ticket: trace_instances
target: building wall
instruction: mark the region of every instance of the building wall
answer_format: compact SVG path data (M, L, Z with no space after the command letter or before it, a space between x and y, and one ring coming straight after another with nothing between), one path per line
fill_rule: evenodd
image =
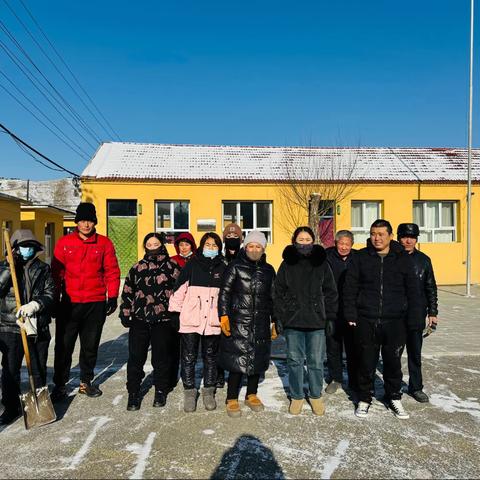
M82 184L82 201L91 201L96 205L99 222L97 228L100 233L106 234L107 200L119 199L130 200L136 199L141 206L141 212L138 216L138 257L144 254L141 243L144 236L155 229L155 200L190 200L190 228L197 241L203 234L197 230L197 219L216 219L217 233L223 232L222 213L222 201L231 200L246 201L259 200L272 200L273 243L267 247L268 260L276 267L280 266L282 250L289 242L294 225L287 225L285 210L285 201L279 188L273 184L191 183L99 182L84 180ZM453 243L418 244L420 249L431 256L439 284L460 284L465 283L466 276L464 263L466 258L466 187L462 185L418 184L367 184L356 186L345 200L338 203L335 215L335 229L351 229L351 200L374 200L382 202L382 216L390 221L395 229L399 223L413 221L413 200L450 200L459 202L457 217L457 241ZM472 281L480 284L480 242L474 240L472 248ZM477 184L473 189L472 212L480 212L480 188ZM472 239L480 239L480 216L472 216ZM302 224L307 222L306 211L300 216ZM362 244L356 244L355 248L363 248ZM169 246L169 251L173 254L173 247Z
M12 201L5 199L0 199L0 227L2 228L7 225L7 222L11 222L12 228L10 232L11 236L15 230L19 229L21 224L20 217L20 202ZM3 230L0 235L1 239L0 259L4 259L4 251Z

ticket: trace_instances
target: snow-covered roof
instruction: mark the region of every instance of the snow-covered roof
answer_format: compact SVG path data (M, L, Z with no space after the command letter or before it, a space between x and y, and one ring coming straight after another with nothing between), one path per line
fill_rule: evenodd
M422 181L451 182L466 181L467 153L466 149L448 148L336 148L310 147L272 147L148 144L112 142L102 144L83 172L81 178L104 179L158 181L192 180L207 181L281 181L297 180L312 181L317 180L330 181L415 182ZM474 150L472 158L472 179L480 182L480 150Z

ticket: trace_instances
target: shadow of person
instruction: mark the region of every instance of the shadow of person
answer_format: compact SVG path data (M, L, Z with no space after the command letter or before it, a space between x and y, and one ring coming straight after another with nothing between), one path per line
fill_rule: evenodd
M99 386L107 381L111 377L117 373L128 361L128 332L126 332L113 339L102 343L101 343L98 350L97 361L97 365L100 365L96 369L95 383Z
M268 448L255 436L245 434L237 438L234 445L224 453L218 465L210 478L215 479L284 479L285 477L282 469L276 460L272 451Z

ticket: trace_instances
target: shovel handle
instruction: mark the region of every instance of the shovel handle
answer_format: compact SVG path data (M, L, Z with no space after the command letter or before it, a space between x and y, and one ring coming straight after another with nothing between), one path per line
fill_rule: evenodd
M21 300L13 254L12 248L10 242L10 237L9 230L3 227L3 232L6 245L7 253L7 258L9 263L12 281L15 296L17 311L21 306ZM33 378L31 366L31 362L27 338L26 331L22 328L20 328L21 337L24 350L26 364L29 375L31 387L35 395L35 387L33 382ZM22 321L24 322L23 316Z

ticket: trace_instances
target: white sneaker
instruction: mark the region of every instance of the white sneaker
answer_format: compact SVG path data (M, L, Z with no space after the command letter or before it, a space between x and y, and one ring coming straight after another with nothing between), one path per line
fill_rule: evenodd
M390 400L389 404L388 405L389 407L397 418L403 419L407 419L410 417L408 413L405 410L402 404L400 399L396 399L398 400Z
M355 415L360 418L364 418L367 417L370 406L371 405L367 402L360 401L357 406L355 410Z

